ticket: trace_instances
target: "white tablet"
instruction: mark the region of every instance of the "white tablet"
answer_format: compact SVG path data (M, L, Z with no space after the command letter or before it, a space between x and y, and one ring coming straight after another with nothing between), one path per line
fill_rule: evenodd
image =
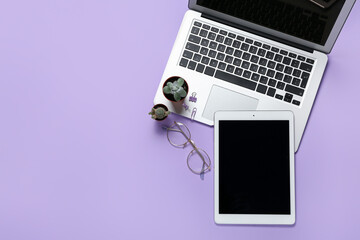
M285 224L290 225L295 223L295 188L294 165L294 119L292 111L221 111L215 113L214 129L215 133L214 165L215 183L215 223L220 224Z

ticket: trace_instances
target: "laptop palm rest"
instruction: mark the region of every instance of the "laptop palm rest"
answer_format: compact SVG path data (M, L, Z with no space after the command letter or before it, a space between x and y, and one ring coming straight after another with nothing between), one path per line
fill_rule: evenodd
M213 116L216 111L225 110L256 110L258 103L258 99L253 98L227 89L219 86L213 85L202 116L207 119L213 121Z

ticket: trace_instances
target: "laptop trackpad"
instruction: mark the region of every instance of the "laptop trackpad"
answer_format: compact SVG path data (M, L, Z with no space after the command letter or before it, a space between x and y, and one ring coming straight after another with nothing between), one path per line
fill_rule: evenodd
M216 111L223 110L256 110L258 103L258 99L253 98L221 87L213 85L207 102L202 116L207 119L213 121L213 116Z

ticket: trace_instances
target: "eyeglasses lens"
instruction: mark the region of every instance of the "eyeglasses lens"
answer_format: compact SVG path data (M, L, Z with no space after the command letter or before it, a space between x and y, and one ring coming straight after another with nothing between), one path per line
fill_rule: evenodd
M209 171L210 169L211 162L209 157L205 151L201 149L198 148L198 153L195 149L191 151L188 157L187 162L189 169L193 172L198 174Z
M167 136L169 141L172 145L181 147L182 146L186 145L186 144L191 137L191 135L189 129L184 125L180 123L176 124L178 125L175 124L170 127L167 132Z

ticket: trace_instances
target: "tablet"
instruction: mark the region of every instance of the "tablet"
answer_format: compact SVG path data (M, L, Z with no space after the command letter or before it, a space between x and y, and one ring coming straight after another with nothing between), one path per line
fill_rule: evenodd
M215 222L219 224L283 224L290 225L295 223L295 190L294 167L294 119L292 111L221 111L215 113L214 126L215 134L214 139L215 143L214 156L215 160L214 164Z

